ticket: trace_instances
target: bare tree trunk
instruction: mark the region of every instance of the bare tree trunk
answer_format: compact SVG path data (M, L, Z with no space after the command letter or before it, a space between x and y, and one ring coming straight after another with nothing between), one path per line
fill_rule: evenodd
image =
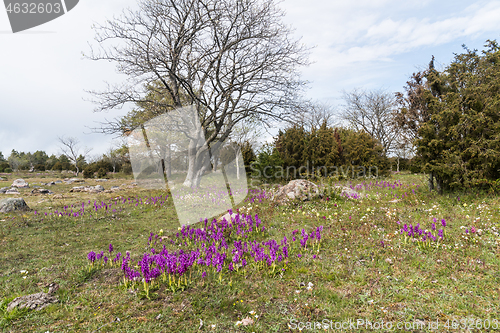
M207 147L200 147L196 144L200 141L191 139L189 143L188 152L188 169L187 174L183 186L194 188L198 187L203 173L206 170L205 165L202 165L204 157L204 149Z
M398 156L397 161L397 172L401 171L400 170L399 168L400 166L400 159Z
M239 181L240 177L240 171L239 164L238 151L236 154L236 168L237 178Z
M216 172L217 172L218 168L218 164L219 160L220 150L218 149L216 149L214 154L213 157L213 171Z
M438 193L441 194L443 193L443 179L440 177L436 176L436 185Z
M193 140L190 141L188 152L188 169L187 173L183 186L189 187L193 187L193 180L195 175L195 171L196 153L194 146L195 144ZM194 149L194 154L193 152Z
M167 162L166 167L167 179L170 179L171 175L171 146L172 145L168 144L167 149Z
M434 173L432 172L429 173L428 183L429 191L435 190L434 189Z

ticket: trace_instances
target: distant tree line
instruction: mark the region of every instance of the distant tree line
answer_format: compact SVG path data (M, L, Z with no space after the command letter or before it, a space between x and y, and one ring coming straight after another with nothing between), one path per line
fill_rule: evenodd
M92 161L87 161L83 155L78 155L74 163L64 154L57 156L53 154L49 156L45 151L37 151L33 153L19 152L13 149L7 159L0 151L0 172L27 171L71 171L76 173L77 169L83 170L83 176L88 178L91 177L106 177L107 173L123 172L130 175L132 171L128 155L128 148L125 146L115 149L111 149L105 154L99 157L93 158Z

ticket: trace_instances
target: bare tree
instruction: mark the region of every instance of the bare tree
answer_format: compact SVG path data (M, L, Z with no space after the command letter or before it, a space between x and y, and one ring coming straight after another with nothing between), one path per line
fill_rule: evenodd
M347 122L349 126L356 130L363 130L381 142L386 154L393 152L398 134L398 130L394 123L394 111L396 107L396 103L395 96L386 92L380 91L373 91L367 92L356 89L349 93L345 92L343 97L345 104L341 112L341 118Z
M205 145L200 149L190 150L189 169L184 185L198 187L200 174L206 171L201 168L193 173L196 165L206 165L198 160L213 142L226 139L237 123L250 116L268 124L271 120L291 118L295 107L300 103L299 93L305 84L299 77L298 67L307 64L308 48L292 38L290 28L280 21L284 14L275 4L272 0L140 0L138 12L127 11L119 18L97 27L97 39L101 52L91 52L90 59L111 61L117 63L118 70L129 77L123 85L109 86L105 92L92 92L97 98L97 112L121 107L126 103L131 102L160 114L189 105L196 107L201 125L207 136ZM126 132L119 121L109 121L100 130L106 133Z
M76 176L78 176L80 170L79 167L79 163L83 156L83 161L92 149L93 148L81 148L79 145L79 140L75 138L71 137L66 138L64 137L59 137L58 139L62 146L60 147L63 154L75 165L76 169Z
M300 109L296 110L295 123L309 129L314 128L312 127L319 128L326 121L328 127L335 127L338 125L337 120L335 113L334 108L331 104L317 101L319 102L308 102L303 104Z

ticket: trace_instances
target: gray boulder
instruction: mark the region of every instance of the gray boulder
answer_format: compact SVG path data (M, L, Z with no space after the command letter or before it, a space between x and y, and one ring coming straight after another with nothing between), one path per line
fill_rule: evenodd
M64 180L67 184L78 183L82 183L86 182L82 179L74 178L70 178L72 179L64 179Z
M80 186L74 187L69 191L72 192L82 192L99 193L104 191L104 187L100 185L95 185L97 186Z
M69 191L72 192L82 192L87 191L88 187L82 186L76 186L78 187L74 187Z
M221 221L225 219L227 222L232 223L232 219L236 217L237 214L233 212L231 215L228 211L226 214L221 217L220 217L219 221Z
M53 192L47 189L39 188L40 189L35 189L30 192L33 194L53 194Z
M337 185L332 188L335 192L340 194L342 196L349 198L354 198L356 199L360 196L358 192L346 186Z
M49 285L49 289L48 293L41 292L16 298L8 304L6 311L9 312L16 308L23 309L23 308L40 310L49 305L59 301L55 295L59 287L57 284L53 283Z
M29 188L29 184L23 179L15 179L11 186L13 187L22 188Z
M100 185L95 185L97 186L91 186L87 188L87 191L91 193L99 193L104 191L104 187Z
M12 188L8 189L5 193L6 194L12 194L17 195L21 193L16 189L18 188Z
M18 210L22 211L26 210L30 210L23 198L8 198L6 199L0 200L0 213L9 213L9 212Z
M321 196L319 189L317 185L307 180L301 179L291 180L287 185L278 188L272 197L274 201L276 201L281 204L290 200L298 199L303 201L310 200L313 198Z
M6 191L10 189L10 187L4 187L0 189L0 194L4 194Z

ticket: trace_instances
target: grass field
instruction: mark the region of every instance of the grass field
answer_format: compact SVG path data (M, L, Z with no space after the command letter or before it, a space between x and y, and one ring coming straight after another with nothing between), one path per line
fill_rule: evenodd
M131 186L132 179L112 179L102 184L88 179L84 185L123 186L121 191L100 194L68 193L71 188L80 184L50 186L50 190L63 197L30 195L31 189L19 189L32 211L0 215L0 329L6 332L269 332L332 331L358 332L377 331L383 321L385 329L390 322L394 332L455 332L500 330L500 262L499 258L500 200L496 195L470 191L439 196L426 190L424 175L399 174L386 179L343 182L360 192L360 198L350 199L333 194L307 202L293 202L278 205L261 192L251 193L247 201L240 205L239 212L259 217L266 231L248 232L248 240L264 241L274 239L279 243L285 235L291 241L294 230L310 232L322 225L321 240L312 239L305 248L293 241L285 271L263 263L253 263L233 271L223 268L221 272L210 271L203 277L204 268L196 264L185 274L182 288L172 288L168 282L151 284L150 294L146 294L142 281L124 284L124 275L119 264L90 264L87 255L90 251L108 251L109 244L113 244L114 253L130 251L132 260L136 261L152 251L148 241L150 234L164 236L166 247L171 251L197 248L193 243L176 241L179 225L171 199L165 192L146 190ZM47 290L52 281L60 285L57 295L60 301L40 311L17 310L6 312L7 303L15 297ZM24 178L32 185L59 179L61 175L49 174L15 174L0 182L0 187L9 186L15 178ZM239 238L233 235L228 238L230 248ZM414 236L408 233L411 223ZM191 227L202 228L201 223Z

